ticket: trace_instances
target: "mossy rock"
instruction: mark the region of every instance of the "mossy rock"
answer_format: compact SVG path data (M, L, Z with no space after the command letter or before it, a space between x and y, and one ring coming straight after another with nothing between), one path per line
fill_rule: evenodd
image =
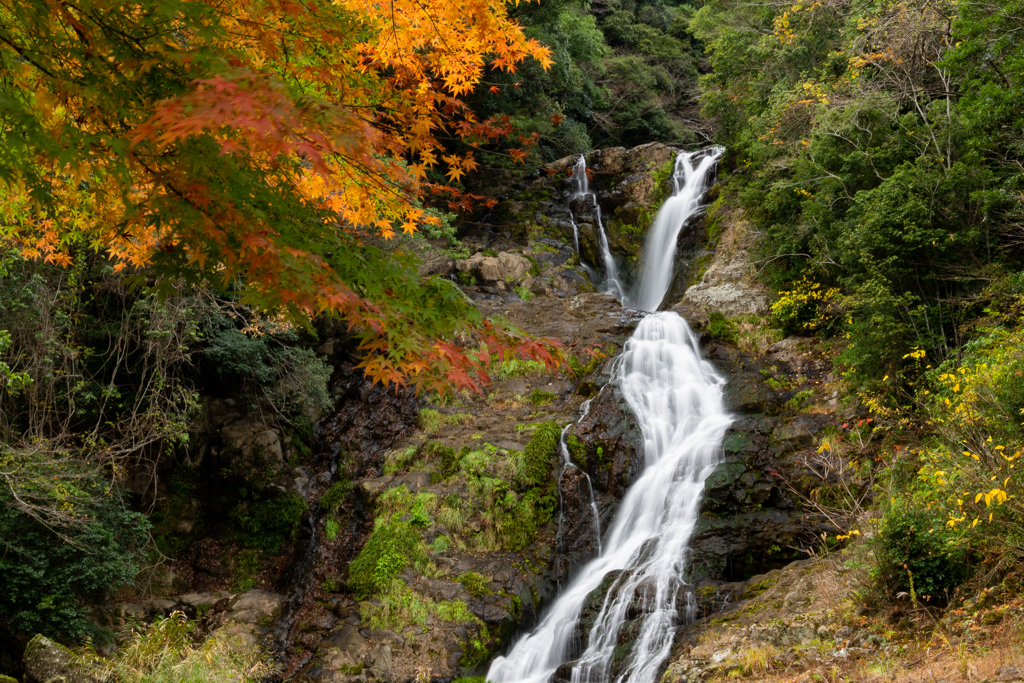
M75 655L66 647L38 633L27 643L23 656L23 663L27 679L41 683L45 683L54 679L63 679L65 683L91 683L92 679L79 668Z

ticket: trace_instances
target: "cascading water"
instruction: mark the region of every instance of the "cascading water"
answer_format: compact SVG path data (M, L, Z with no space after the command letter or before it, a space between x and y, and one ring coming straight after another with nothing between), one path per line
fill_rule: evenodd
M486 678L496 683L545 683L561 664L574 660L572 683L603 683L611 680L611 666L620 627L627 618L627 608L638 599L644 603L642 622L630 659L617 681L654 682L657 670L668 653L680 617L676 606L683 584L687 546L695 524L704 483L718 461L722 439L731 422L722 401L723 380L708 362L701 360L697 339L683 319L674 313L656 313L644 318L617 361L616 379L639 424L645 441L645 470L625 496L599 556L584 567L550 609L536 630L520 639L507 656L495 660ZM582 653L572 651L577 623L586 596L600 585L607 573L625 569L613 594L606 598Z
M683 318L671 312L652 314L643 319L616 362L615 379L637 419L644 438L645 471L626 494L597 558L586 565L557 599L533 633L523 636L506 656L494 660L486 679L495 683L546 683L562 664L572 663L571 683L606 683L612 679L612 665L621 630L632 608L641 605L639 630L632 628L632 653L615 676L618 682L652 683L670 648L677 624L693 618L693 596L685 591L686 550L695 525L704 482L719 460L722 440L733 419L725 412L722 395L725 380L701 357L697 339ZM715 148L698 154L683 153L676 159L675 194L663 206L648 237L636 308L656 311L671 282L677 235L685 221L699 210L707 175L723 151ZM585 599L611 572L620 571L605 599L582 648L577 625ZM576 166L577 195L588 193L583 158ZM685 600L684 615L679 615L679 601ZM703 154L696 170L691 162Z
M605 272L605 293L613 295L617 299L621 301L624 296L624 292L615 261L610 251L608 239L603 225L600 206L594 193L590 192L586 169L585 158L581 155L574 168L572 181L575 187L573 198L585 198L591 203L596 219L598 241ZM573 225L575 246L579 254L579 244L578 227L570 211L570 216Z
M702 209L701 200L707 188L707 179L725 149L717 147L694 153L684 152L677 155L673 177L673 195L665 201L648 233L643 250L641 276L634 296L624 303L640 310L655 311L660 305L671 284L674 268L678 235L686 221Z

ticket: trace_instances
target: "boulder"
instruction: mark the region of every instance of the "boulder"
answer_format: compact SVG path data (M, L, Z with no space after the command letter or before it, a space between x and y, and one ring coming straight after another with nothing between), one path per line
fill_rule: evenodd
M24 650L23 659L26 680L30 683L47 683L55 679L60 680L64 683L91 683L94 679L86 674L76 663L75 655L66 647L42 635L38 634L29 641Z
M148 616L149 612L144 605L137 603L120 602L116 604L115 609L117 616L123 619L139 621L143 620Z
M278 594L260 590L250 590L237 595L228 602L228 618L240 623L254 624L278 618L281 614L286 601L284 597Z
M284 456L280 436L276 430L270 429L261 421L256 419L242 419L226 425L220 431L225 447L237 454L232 463L234 467L243 469L254 468L274 470L284 466Z
M230 597L230 594L222 591L211 593L190 593L179 596L178 601L181 605L189 607L193 609L208 609L221 600Z
M495 257L488 257L477 251L472 257L456 262L456 269L460 272L469 274L474 276L483 283L497 283L506 284L519 282L523 280L532 265L529 259L517 254L502 252Z

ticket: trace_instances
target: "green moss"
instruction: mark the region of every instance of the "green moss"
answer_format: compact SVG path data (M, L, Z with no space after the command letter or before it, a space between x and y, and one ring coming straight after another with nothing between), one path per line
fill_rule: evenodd
M440 468L440 473L443 478L448 478L458 472L461 459L461 453L457 455L454 449L437 442L429 442L420 447L420 452L425 460L435 460L439 462Z
M570 368L576 377L582 377L590 374L598 368L605 357L604 353L597 352L587 358L585 363L577 356L573 354L569 355L568 362Z
M420 411L417 422L419 427L428 433L435 433L445 426L450 426L460 424L467 424L472 421L473 415L467 413L457 414L443 414L433 409L426 408Z
M338 520L332 515L328 515L325 521L325 534L328 541L333 541L337 537L341 530L341 526Z
M389 454L382 469L383 474L388 475L394 474L409 469L412 464L415 460L417 455L417 449L412 447L402 450L395 451Z
M534 389L528 396L528 402L535 407L543 406L551 403L557 398L556 395L550 392L538 389Z
M377 596L373 602L361 602L359 606L360 616L364 624L372 629L389 629L400 633L411 626L417 626L427 632L430 618L449 623L472 623L482 626L481 622L470 612L467 605L461 601L436 601L421 595L402 584L397 584L387 591Z
M561 436L561 427L557 421L550 421L539 425L531 438L524 451L528 478L533 484L538 485L550 482L554 466L554 462Z
M808 401L813 394L813 390L808 389L800 391L788 401L784 404L786 408L796 411L801 410L806 402Z
M411 523L400 521L394 518L378 517L373 530L360 553L350 565L348 586L358 600L363 600L371 596L383 594L390 590L399 573L408 565L424 558L423 552L420 548L420 535Z
M491 649L490 644L491 638L486 626L481 625L479 628L479 637L467 639L465 652L463 657L460 661L460 666L466 669L474 669L482 664L490 658L491 654Z
M465 587L472 597L477 598L481 598L492 593L489 587L489 582L487 578L476 572L466 572L459 576L456 580Z
M736 333L735 325L721 313L715 312L709 313L709 322L706 331L708 335L715 338L728 343L735 343Z

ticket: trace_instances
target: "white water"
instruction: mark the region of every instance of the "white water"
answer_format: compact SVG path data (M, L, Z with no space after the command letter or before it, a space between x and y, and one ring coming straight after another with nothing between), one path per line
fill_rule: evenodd
M586 565L551 607L534 632L521 638L507 656L496 659L486 677L494 683L545 683L561 664L573 659L572 683L608 683L616 639L630 603L640 588L645 610L639 635L634 642L633 655L616 681L652 683L670 648L674 632L681 619L676 609L677 595L685 585L686 551L697 517L704 482L718 461L723 437L732 420L721 401L724 382L709 363L701 359L696 337L682 318L673 313L655 313L642 320L617 361L616 379L641 428L644 440L645 471L626 494L599 556ZM606 597L583 654L574 650L574 632L585 597L598 586L609 571L626 569L631 573L621 576L613 599Z
M573 175L573 182L575 186L574 198L582 197L589 200L593 207L597 222L597 235L605 272L605 293L612 295L621 302L625 295L614 258L611 254L607 237L602 221L601 210L595 194L589 191L589 183L586 172L586 165L585 158L581 155L574 168ZM578 254L579 248L578 228L570 210L570 218L573 224L575 245Z
M707 189L708 177L725 149L715 147L695 153L682 152L676 158L673 176L673 195L665 201L648 233L643 250L641 276L634 296L624 303L640 310L655 311L660 305L672 281L679 232L687 220L702 210L701 200Z

